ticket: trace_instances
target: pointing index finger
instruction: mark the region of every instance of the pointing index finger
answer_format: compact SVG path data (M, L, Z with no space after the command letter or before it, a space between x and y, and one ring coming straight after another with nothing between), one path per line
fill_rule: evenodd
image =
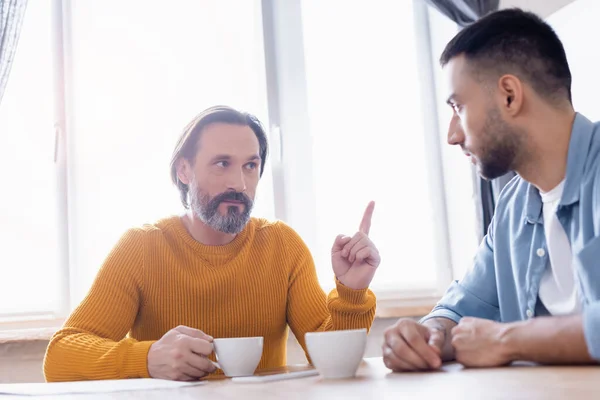
M372 216L374 211L375 203L374 201L370 201L365 211L361 222L359 228L359 232L366 234L364 235L368 235L370 230Z

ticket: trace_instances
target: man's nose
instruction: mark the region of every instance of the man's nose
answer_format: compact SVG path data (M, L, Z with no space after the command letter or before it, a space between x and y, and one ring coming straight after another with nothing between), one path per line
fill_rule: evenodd
M464 141L464 133L461 126L460 120L456 114L454 114L449 124L447 136L447 140L448 144L453 145L461 145Z
M246 187L245 176L243 170L232 170L229 175L227 185L228 189L238 192L246 192Z

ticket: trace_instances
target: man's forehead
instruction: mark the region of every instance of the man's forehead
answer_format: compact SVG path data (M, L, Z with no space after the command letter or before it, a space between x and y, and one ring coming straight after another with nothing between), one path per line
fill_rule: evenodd
M217 123L207 125L200 134L198 146L200 151L213 152L215 151L235 154L244 153L258 153L259 145L258 140L253 130L249 126L230 124Z
M444 74L444 81L445 89L448 98L458 95L461 92L465 90L471 79L468 69L467 62L463 54L462 55L452 58L443 68Z

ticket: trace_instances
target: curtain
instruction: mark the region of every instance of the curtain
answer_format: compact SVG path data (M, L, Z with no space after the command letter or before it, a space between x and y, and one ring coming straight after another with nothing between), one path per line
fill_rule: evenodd
M431 5L462 28L472 23L482 16L499 9L499 0L425 0ZM504 185L508 182L516 175L513 171L509 173L491 181L478 177L477 182L477 192L478 196L477 205L477 214L479 218L479 234L480 240L487 233L487 229L493 216L497 198Z
M20 31L26 7L27 0L0 0L0 104L1 102L8 79L13 59L15 54Z
M461 27L465 27L479 18L491 12L498 10L499 6L499 0L425 0L430 4L456 23Z

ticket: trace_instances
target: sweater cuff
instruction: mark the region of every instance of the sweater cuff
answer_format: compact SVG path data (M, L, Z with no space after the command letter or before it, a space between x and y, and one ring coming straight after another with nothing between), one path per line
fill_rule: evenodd
M150 378L147 366L147 356L151 345L155 343L155 341L144 341L133 343L125 356L123 363L123 372L124 378Z
M335 279L336 287L339 298L348 303L354 305L362 305L366 304L371 296L374 297L374 295L368 288L362 289L353 289L349 288L344 285L336 278Z

